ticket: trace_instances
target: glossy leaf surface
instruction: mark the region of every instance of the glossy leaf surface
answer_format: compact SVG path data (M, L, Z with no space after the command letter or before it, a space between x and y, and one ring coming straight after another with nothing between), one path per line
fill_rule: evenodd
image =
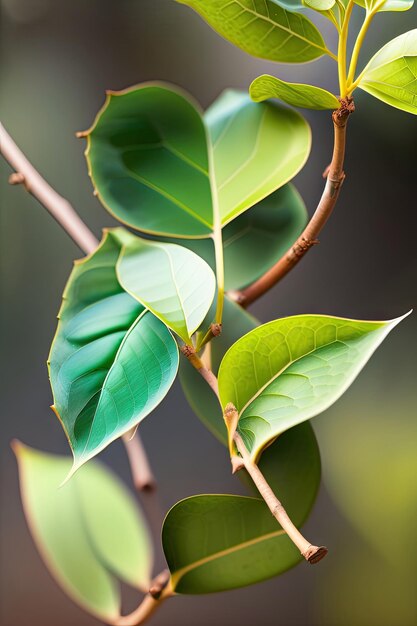
M356 3L364 8L373 9L376 5L380 5L378 10L379 12L390 11L404 11L408 10L414 6L414 0L386 0L385 2L381 2L381 0L355 0Z
M120 244L112 232L106 232L97 251L75 264L64 293L56 336L52 345L49 361L50 379L54 397L54 408L64 428L74 455L74 471L87 460L94 456L114 440L134 427L159 404L170 388L175 378L178 365L178 350L176 342L164 324L123 291L118 282L115 268L120 252Z
M311 139L309 126L298 113L267 103L255 105L246 94L228 91L219 98L202 119L200 112L190 100L181 93L167 85L147 84L110 96L88 135L87 158L94 185L102 202L117 218L142 231L153 234L191 238L209 237L213 232L215 212L223 226L288 182L303 166L310 152Z
M322 110L339 108L340 104L336 96L321 88L314 86L303 84L285 82L273 76L267 75L262 75L255 79L250 86L250 94L252 99L256 102L260 102L272 98L277 98L293 106L302 108Z
M298 563L302 557L272 516L263 501L259 499L228 495L203 495L191 497L179 502L170 510L165 520L162 535L164 550L172 576L172 583L177 593L192 594L208 593L236 588L256 583L281 574ZM314 434L309 424L303 424L287 432L265 451L260 464L261 469L274 489L279 493L287 511L297 526L302 526L314 503L320 481L320 459ZM247 484L252 483L247 476Z
M360 88L393 107L412 113L417 115L417 28L396 38L387 44L378 52L374 56L364 70L360 84Z
M238 290L255 281L281 257L302 232L307 220L307 212L302 199L292 184L287 184L238 217L223 228L223 243L225 278L225 290ZM177 239L176 242L192 250L208 262L211 267L215 270L215 259L213 243L211 239Z
M258 327L237 341L228 351L222 361L219 371L219 390L223 408L229 402L233 402L239 412L239 431L255 460L267 444L282 432L322 412L337 400L350 385L376 349L386 336L403 318L387 322L370 322L316 315L302 315L277 320Z
M185 343L191 344L191 336L203 321L212 303L215 292L215 278L212 270L205 261L188 249L178 245L151 241L123 233L124 243L117 266L117 275L122 287L183 339Z
M71 482L60 488L61 484L71 467L71 460L67 457L43 453L17 443L14 448L18 460L21 490L26 519L41 556L55 580L73 600L95 616L106 621L117 618L120 613L121 596L118 579L143 591L148 590L152 565L151 539L145 522L135 500L115 476L101 465L94 462L83 468Z
M301 63L313 60L328 52L324 41L319 31L310 20L301 14L292 12L272 0L176 0L183 4L187 4L202 16L213 29L226 39L246 52L256 57L279 62Z

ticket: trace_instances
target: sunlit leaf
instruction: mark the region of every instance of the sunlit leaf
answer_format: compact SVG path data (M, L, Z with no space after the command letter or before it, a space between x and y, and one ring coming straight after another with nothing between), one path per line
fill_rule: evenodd
M317 109L321 110L328 109L337 109L341 105L336 96L321 88L309 85L296 83L289 83L269 75L262 75L254 80L250 87L250 94L252 99L256 102L260 102L270 98L277 98L293 106L311 109Z
M74 471L114 440L134 427L159 404L170 388L175 378L178 365L178 347L166 326L122 289L118 282L115 268L120 252L120 242L109 230L99 247L92 255L76 262L65 290L59 316L59 322L49 358L49 370L54 399L54 408L64 428L74 455Z
M305 120L297 113L270 103L254 104L246 94L228 91L218 99L203 118L193 102L172 87L161 84L147 84L116 94L110 94L92 129L87 133L88 147L86 154L93 183L103 204L119 219L140 230L152 234L193 238L211 237L216 214L223 226L288 182L303 166L309 154L311 142L310 129Z
M387 44L378 52L374 56L364 70L359 86L360 88L393 107L412 113L417 115L417 28L399 36Z
M329 52L322 36L314 24L302 14L289 11L278 3L270 0L176 0L181 3L188 5L201 15L213 29L226 39L246 52L254 56L273 61L284 62L301 63L313 60Z
M256 583L281 574L298 563L303 558L272 516L264 502L259 499L228 495L202 495L188 498L178 503L170 510L164 523L162 538L165 555L172 575L172 583L176 593L193 594L208 593L236 588ZM297 526L301 526L306 519L314 503L320 481L320 459L314 435L308 424L303 424L285 433L264 454L260 466L271 485L278 492L287 511Z
M124 245L117 265L117 273L121 286L182 338L187 344L191 344L191 336L203 321L212 303L215 291L215 278L213 272L207 263L191 251L179 245L151 241L128 234L122 230L123 236L121 241Z
M146 524L134 499L117 478L100 464L93 462L84 467L71 482L60 488L61 483L72 467L70 458L43 453L16 442L14 449L18 460L21 490L26 519L41 556L52 575L67 594L85 609L100 619L111 621L120 615L120 586L118 579L143 591L149 588L152 565L151 539Z
M307 7L320 12L327 11L331 9L335 4L337 0L303 0L303 4Z
M374 9L377 5L379 6L378 10L379 12L390 11L405 11L413 7L414 0L387 0L384 2L381 0L355 0L355 3L361 6L370 10Z
M253 459L257 459L265 446L282 432L322 412L334 403L350 385L376 349L387 335L403 318L385 322L371 322L316 315L301 315L272 321L253 330L239 340L228 350L219 368L219 388L222 407L231 401L239 411L239 431L244 439Z

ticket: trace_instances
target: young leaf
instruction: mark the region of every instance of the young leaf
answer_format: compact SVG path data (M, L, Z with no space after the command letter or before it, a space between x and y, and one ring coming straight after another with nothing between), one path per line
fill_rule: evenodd
M301 63L314 60L329 52L321 34L314 24L303 15L286 10L279 3L272 0L265 0L255 2L251 0L176 0L181 3L188 5L201 15L211 27L227 40L251 55L271 61L293 63Z
M109 94L105 105L87 135L88 145L86 156L94 185L102 202L117 218L142 231L153 234L191 238L203 238L212 236L216 214L223 226L290 180L304 165L310 151L311 139L309 125L295 112L267 103L255 105L248 96L228 91L208 110L204 121L195 105L177 90L162 84L146 84L117 94Z
M223 244L225 279L225 290L238 290L255 281L281 257L301 233L306 223L307 213L303 200L290 182L238 217L223 228ZM215 266L214 246L212 239L175 239L174 241L192 250L205 260L214 270Z
M417 114L417 28L399 36L387 44L378 52L374 56L364 70L359 84L360 88L393 107L415 114Z
M328 11L333 8L337 0L303 0L303 4L307 7L315 11L324 12Z
M376 349L391 330L401 321L403 317L387 322L371 322L316 315L302 315L277 320L263 325L250 332L235 343L224 356L219 369L219 390L223 409L228 402L232 402L239 411L239 430L254 460L258 458L264 447L282 432L322 412L334 403L350 385Z
M414 0L386 0L385 2L381 2L381 0L355 0L355 3L361 6L366 9L371 10L377 5L379 5L378 12L390 11L404 11L408 10L413 7Z
M204 260L189 250L179 245L150 241L123 233L124 242L117 266L117 273L120 283L124 289L151 311L172 330L178 334L187 344L191 344L191 336L203 321L212 303L215 292L215 278L213 272Z
M172 584L176 593L193 594L222 591L256 583L281 574L303 559L274 520L264 502L258 499L227 495L205 495L188 498L176 504L169 512L164 523L162 537L164 550L172 577ZM277 491L288 513L298 527L305 522L316 499L321 473L319 452L313 430L309 424L302 424L285 433L265 451L260 462L260 467L272 489ZM250 478L241 471L240 476L253 492L258 493Z
M328 109L337 109L341 105L336 96L321 88L309 85L294 83L289 83L269 75L262 75L255 79L250 86L250 96L256 102L260 102L270 98L277 98L293 106L311 109L323 110Z
M178 365L178 350L176 342L164 324L123 291L118 282L115 268L120 252L120 241L111 231L107 231L98 249L81 261L76 262L64 292L57 331L52 346L48 364L54 400L54 409L62 423L74 455L74 471L113 441L134 427L159 404L170 388L176 376Z
M72 466L69 458L40 452L16 442L13 447L18 461L22 499L28 525L42 557L51 574L62 588L73 600L98 618L110 622L120 615L120 586L117 579L145 592L149 587L152 564L151 539L144 519L134 499L117 478L100 464L94 462L85 467L71 482L60 489L60 485Z

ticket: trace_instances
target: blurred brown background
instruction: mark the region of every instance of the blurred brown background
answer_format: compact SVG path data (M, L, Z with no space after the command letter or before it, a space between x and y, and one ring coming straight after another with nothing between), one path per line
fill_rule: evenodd
M319 499L308 524L307 535L331 548L328 558L315 569L302 564L284 576L254 587L208 597L178 597L166 605L151 623L174 626L248 626L255 623L267 626L411 626L417 623L416 573L417 471L416 313L402 323L379 350L356 383L334 407L313 421L322 451L324 479ZM335 65L329 59L298 67L275 65L251 58L221 39L190 10L169 0L1 0L1 117L7 129L50 182L74 204L95 233L114 222L92 195L81 144L73 132L88 127L103 101L105 88L118 89L149 79L163 79L183 86L206 107L226 86L244 89L259 73L270 72L287 79L318 84L337 92ZM65 281L79 251L40 206L21 189L7 187L8 166L0 162L1 275L1 527L0 620L2 626L92 626L97 622L73 605L50 577L32 544L21 509L15 462L8 443L15 436L31 446L63 453L69 452L62 429L49 408L51 397L45 364ZM290 314L314 312L372 319L390 319L416 306L417 285L416 240L417 214L417 118L395 110L362 93L357 93L357 111L350 123L346 181L338 208L321 238L321 243L282 283L252 308L262 321ZM191 413L178 385L141 429L160 483L159 491L164 511L183 496L207 492L238 492L224 450ZM313 129L313 150L310 160L296 181L311 213L322 190L321 174L330 157L332 137L328 113L307 113ZM417 26L417 8L405 13L385 13L376 19L364 51L369 56L392 37ZM129 483L129 474L122 446L116 442L101 456ZM334 45L333 27L325 25L329 43Z

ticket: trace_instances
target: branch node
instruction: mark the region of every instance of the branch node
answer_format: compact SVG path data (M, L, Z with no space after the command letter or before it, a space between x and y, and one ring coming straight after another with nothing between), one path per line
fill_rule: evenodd
M8 181L10 185L16 185L23 184L27 191L29 191L29 187L26 179L23 173L19 172L14 172L9 176Z
M328 553L328 549L324 546L314 546L310 545L305 552L302 552L302 556L312 565L316 564L324 558Z
M222 324L220 323L212 323L210 327L212 336L215 337L216 337L220 335L222 331Z
M344 127L347 123L350 116L355 110L355 106L353 98L349 97L344 98L339 98L340 107L334 111L333 110L332 116L334 124L339 127Z
M287 262L291 264L294 258L300 259L312 246L319 244L319 239L309 239L302 235L295 243L292 247L287 257Z
M163 591L167 586L169 582L170 578L170 573L167 569L162 572L152 581L151 586L149 590L149 594L156 600L159 599Z
M193 346L188 344L184 344L180 349L182 353L189 361L193 366L196 370L201 370L204 366L201 360L197 354L196 350Z
M244 462L242 458L236 455L231 456L232 474L234 474L244 468Z

